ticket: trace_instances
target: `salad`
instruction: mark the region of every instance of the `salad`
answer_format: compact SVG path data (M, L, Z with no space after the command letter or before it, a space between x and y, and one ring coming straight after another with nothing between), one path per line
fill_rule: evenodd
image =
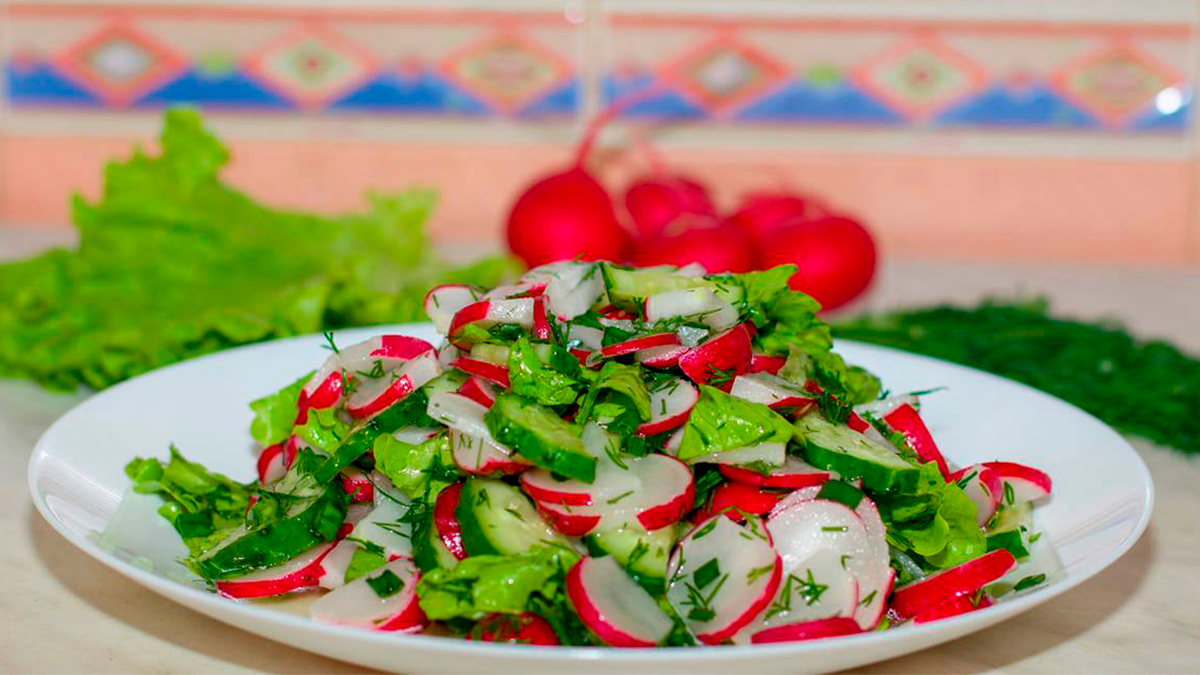
M969 613L1045 580L1015 571L1039 535L1032 530L1031 504L1050 495L1051 478L1034 468L1000 461L955 468L941 453L920 415L920 393L888 394L874 375L839 358L814 300L787 287L791 265L753 273L712 275L697 267L630 268L605 262L570 261L532 268L516 284L486 290L454 284L430 290L424 308L444 341L438 346L412 336L386 334L349 346L327 333L329 355L318 369L253 403L252 436L261 444L256 481L244 485L188 460L173 447L169 460L135 459L126 469L137 491L162 495L161 514L171 522L191 552L184 562L216 592L236 600L314 593L309 614L318 621L376 630L449 634L468 639L530 644L641 647L771 643L845 635Z

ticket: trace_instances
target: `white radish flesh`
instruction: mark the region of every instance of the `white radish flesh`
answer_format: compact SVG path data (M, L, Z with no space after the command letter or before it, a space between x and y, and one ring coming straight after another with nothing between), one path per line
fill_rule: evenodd
M454 461L461 469L474 475L488 475L496 473L513 474L521 472L532 465L493 441L490 436L486 438L467 435L455 429L451 429L449 434Z
M370 417L393 405L438 376L441 372L441 368L433 352L429 352L404 363L394 370L377 378L360 377L358 387L346 403L346 410L352 415L359 418Z
M319 584L322 588L331 589L337 588L345 584L345 577L358 546L355 542L344 539L331 550L321 562L323 572L320 578Z
M707 454L689 459L688 464L712 463L736 465L751 464L760 462L770 466L783 466L786 456L786 447L784 443L761 443L751 446Z
M454 314L466 306L478 300L480 296L477 290L468 286L460 285L441 285L430 290L426 296L424 303L424 309L440 335L446 335Z
M695 386L680 378L673 378L652 391L650 397L651 419L638 427L637 433L641 435L654 435L677 428L685 423L699 397L699 392Z
M596 263L572 262L560 262L544 265L529 271L521 278L525 281L546 283L544 292L549 302L549 308L552 313L563 320L570 320L585 313L599 302L605 291L603 280Z
M366 574L318 599L309 606L310 615L313 619L326 623L374 629L411 632L423 629L428 622L419 607L416 588L420 573L410 559L403 558L387 563L384 567ZM390 574L400 583L399 589L383 598L370 581L376 581Z
M781 377L763 372L740 375L736 376L730 391L731 395L746 400L771 406L776 405L782 402L802 398L808 400L812 400L812 395L805 391L803 387Z
M666 455L651 454L644 457L626 457L621 460L626 468L609 469L603 462L598 464L597 479L590 489L591 505L572 506L562 504L562 497L554 501L538 501L539 511L557 530L569 536L582 536L601 528L610 529L634 519L649 532L676 523L692 505L694 498L694 485L691 472L684 464ZM582 494L589 488L571 485L571 480L558 485L569 487L574 495Z
M407 498L396 499L384 498L365 518L357 523L349 536L354 540L371 542L381 547L388 558L396 556L411 557L413 549L408 525L399 525L401 518L408 513L409 504Z
M964 493L974 504L976 508L976 523L982 527L989 522L999 508L1003 495L1003 485L1000 478L995 471L983 465L977 464L965 468L950 476L950 481L959 483Z
M673 624L650 595L621 569L612 555L599 558L583 557L567 574L566 591L580 618L586 626L606 643L614 647L653 647L660 643L671 631Z

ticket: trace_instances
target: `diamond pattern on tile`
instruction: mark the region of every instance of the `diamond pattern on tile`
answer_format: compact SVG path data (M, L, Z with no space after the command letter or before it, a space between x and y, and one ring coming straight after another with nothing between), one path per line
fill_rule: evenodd
M373 75L377 67L371 52L317 24L302 27L259 51L247 60L247 71L256 78L275 89L298 105L311 108L319 108L363 82Z
M167 47L130 25L112 24L88 36L55 59L57 68L89 89L108 104L114 106L126 105L142 92L173 75L183 67L183 60Z
M667 67L662 78L713 112L718 112L745 102L784 77L788 70L765 53L731 36L723 36L693 50Z
M1117 125L1127 122L1150 106L1161 92L1180 81L1179 75L1147 54L1129 45L1110 45L1065 66L1054 75L1053 82L1061 93L1109 124Z
M930 37L922 37L914 41L903 44L865 64L856 72L856 79L861 87L912 119L925 120L954 103L980 90L986 81L986 71L980 66L945 44Z
M570 78L571 67L561 56L526 36L514 33L505 33L490 36L451 55L444 61L443 70L447 76L469 92L495 105L498 109L511 112L531 103L563 84Z

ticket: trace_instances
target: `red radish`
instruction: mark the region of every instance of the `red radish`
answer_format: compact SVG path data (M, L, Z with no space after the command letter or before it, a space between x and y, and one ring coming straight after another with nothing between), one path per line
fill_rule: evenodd
M730 482L720 485L712 491L710 501L693 516L693 522L700 523L715 515L723 515L737 522L745 522L747 515L761 516L769 512L784 495L741 483Z
M789 454L781 466L774 469L766 475L753 470L722 463L718 468L721 474L731 480L747 485L771 488L783 488L792 489L822 485L835 476L831 472L818 469Z
M428 625L428 620L420 608L416 588L421 575L419 571L410 559L402 558L390 562L380 569L370 572L339 588L319 598L310 605L309 612L313 619L326 623L359 627L387 631L418 632ZM370 582L386 576L394 577L400 584L399 588L390 595L382 596Z
M623 99L594 118L578 148L573 165L565 170L544 177L525 189L512 208L507 225L507 239L510 249L531 267L581 256L593 260L624 260L631 237L618 220L611 197L604 188L584 167L599 129L618 116L629 105L643 97L639 94L637 98Z
M463 307L452 318L446 337L461 348L466 349L470 347L469 341L461 339L461 332L467 325L474 325L484 329L500 324L515 324L528 329L532 328L534 319L535 298L523 297L507 299L484 299Z
M736 228L718 224L713 220L697 227L692 227L681 233L672 235L665 234L640 240L636 244L631 259L636 266L648 266L666 264L682 266L692 263L698 263L711 273L730 272L747 272L757 267L755 253L750 239L741 231Z
M337 544L336 541L319 545L279 566L256 571L233 579L221 580L216 582L217 591L224 596L237 599L271 597L314 587L318 585L324 573L321 563Z
M348 469L342 471L340 475L341 482L344 490L350 498L351 502L357 503L370 502L374 502L374 487L372 483L362 471L354 469Z
M380 345L369 354L373 358L410 360L429 352L435 351L435 347L426 341L418 338L401 335L383 335L379 337Z
M642 486L640 469L623 469L605 458L598 460L596 478L591 484L576 480L559 480L547 469L533 469L521 475L521 485L528 495L539 503L576 506L602 505L609 501L640 490ZM580 513L580 515L596 516L594 513ZM613 504L619 504L620 498Z
M752 355L750 338L744 326L738 325L707 340L680 357L679 366L688 377L698 384L709 384L728 392L732 388L734 380L737 376L748 372Z
M671 632L673 624L649 594L620 568L613 555L600 558L583 557L568 571L565 584L566 592L580 619L593 633L607 644L614 647L655 647Z
M923 463L935 462L944 479L948 478L950 474L946 461L934 441L933 437L914 407L904 402L882 418L890 427L904 436L909 445Z
M260 485L266 486L278 480L284 475L294 462L298 449L298 444L293 436L286 441L269 446L261 452L257 461L257 469Z
M531 335L535 340L548 341L552 339L553 335L552 330L547 317L546 304L544 297L537 297L534 302Z
M864 631L853 619L845 617L833 617L777 626L760 631L751 636L751 644L763 644L812 640L856 634Z
M476 376L471 376L461 385L456 392L488 408L495 402L496 395L492 384L483 378Z
M491 443L495 443L484 421L484 416L487 412L487 408L475 401L463 395L449 392L439 392L431 395L426 410L430 417L452 429L468 436L484 439Z
M656 171L652 176L640 179L631 184L625 191L625 207L636 228L638 235L642 237L657 236L669 225L686 215L715 218L716 210L705 188L694 180L680 176L667 175Z
M783 356L760 354L754 354L751 361L750 372L755 373L763 372L774 375L786 364L787 357Z
M490 300L516 299L527 298L535 298L543 294L547 285L546 280L537 280L509 285L498 285L485 292L481 299Z
M361 542L368 542L380 547L389 560L398 557L411 557L413 553L413 546L406 527L398 532L396 525L408 512L410 501L401 495L391 495L380 485L376 492L376 497L382 497L372 510L356 523L349 535L351 539Z
M1011 553L1004 549L998 549L949 569L926 577L897 589L893 595L892 610L900 619L915 617L958 596L971 593L1001 578L1015 568L1017 564Z
M599 529L602 521L602 516L592 511L583 511L583 507L574 507L559 505L548 502L536 502L536 508L542 519L556 531L568 537L583 537Z
M604 347L599 351L599 356L603 358L609 358L652 348L679 345L679 336L673 332L664 332L636 338Z
M426 427L405 427L392 433L393 438L402 442L412 445L419 445L439 434L442 430L439 428L427 428Z
M699 398L699 393L695 386L684 380L676 378L668 383L664 382L650 395L651 413L650 420L640 425L637 430L637 434L644 436L659 434L683 426Z
M478 622L473 630L465 635L464 639L488 642L544 646L554 646L560 644L553 628L546 620L530 612L516 615L494 613L488 616Z
M456 559L461 560L467 557L461 535L461 527L456 517L455 512L458 506L463 485L462 483L456 483L442 490L435 501L434 512L434 526L437 534L446 548Z
M627 468L601 473L599 464L597 479L591 492L582 484L564 481L558 485L557 496L551 493L551 501L537 501L538 511L554 529L567 536L583 536L603 526L615 527L634 518L647 531L657 530L677 522L693 505L695 492L691 471L682 462L666 455L652 454L646 456L622 459ZM564 493L592 495L592 506L562 505ZM544 475L538 473L525 483L546 494L549 486Z
M975 504L977 524L982 527L987 524L1000 506L1003 494L1003 487L999 475L993 470L985 466L977 464L965 468L948 476L947 482L962 483L961 487L966 495Z
M688 459L688 464L712 463L738 465L760 463L775 467L784 465L786 455L786 448L784 443L775 443L765 442L750 446L712 453ZM670 446L670 439L666 445ZM673 451L669 447L668 452Z
M436 359L436 354L431 350L405 363L395 370L378 378L364 378L355 392L351 395L346 404L346 412L357 418L368 418L388 408L439 375L442 370Z
M321 563L323 573L319 581L319 586L328 589L336 588L345 584L345 577L358 546L356 542L344 538L325 556Z
M596 264L571 261L548 264L530 270L522 277L522 281L545 281L544 293L546 297L549 311L561 320L569 321L593 308L603 297L605 290L603 279Z
M509 374L507 366L492 363L478 359L467 357L460 357L450 365L464 372L486 381L506 388L510 386Z
M647 367L662 369L675 367L678 363L680 357L687 353L691 348L681 345L669 345L642 350L635 353L634 360Z
M859 296L870 284L876 268L876 248L871 236L861 224L849 218L838 216L828 216L812 220L801 220L779 228L770 236L770 244L760 249L760 262L763 268L789 263L797 265L798 270L789 281L790 288L812 295L826 311L840 306Z
M1016 463L995 461L983 463L984 466L994 471L1000 478L1002 482L1011 488L1014 502L1033 501L1050 495L1052 490L1052 481L1049 475L1037 469Z
M770 603L781 583L782 562L772 546L770 536L758 519L750 519L743 527L724 517L713 517L697 526L680 540L669 562L667 598L697 639L706 644L715 645L724 642L752 621ZM698 607L694 596L697 590L706 600L703 607Z
M860 433L866 434L872 429L872 425L863 418L857 413L852 410L847 420L847 425L853 430Z
M602 347L603 331L595 327L578 324L572 324L569 328L567 341L570 346L580 348L588 352L597 350Z
M854 406L854 412L862 414L870 414L881 418L894 410L904 404L908 404L915 409L919 409L919 397L912 393L887 396L888 397L867 403Z
M452 450L452 455L456 465L461 469L473 475L491 475L496 474L513 475L521 473L532 466L528 461L514 454L487 438L471 436L452 429L449 434Z
M437 357L438 362L444 370L450 368L453 361L457 360L462 353L460 349L448 341L439 346Z
M912 619L917 624L927 623L968 613L989 607L993 604L990 598L985 594L977 595L973 593L960 595L937 606L923 612Z
M776 411L789 417L798 417L803 415L816 404L816 399L807 394L803 388L787 380L768 373L749 373L735 378L730 394L743 399L764 404Z
M452 318L461 309L479 299L481 293L476 289L467 285L446 284L433 287L427 294L424 301L424 309L439 334L446 335L449 329Z
M780 191L779 193L752 193L744 196L736 211L727 219L728 223L747 233L758 246L762 247L769 242L771 235L782 226L808 216L812 210L812 204L801 196Z
M298 412L296 424L303 424L307 422L307 411L314 409L323 409L331 407L340 402L343 393L344 377L340 368L329 373L311 393L308 389L311 383L301 390L298 396L297 404Z

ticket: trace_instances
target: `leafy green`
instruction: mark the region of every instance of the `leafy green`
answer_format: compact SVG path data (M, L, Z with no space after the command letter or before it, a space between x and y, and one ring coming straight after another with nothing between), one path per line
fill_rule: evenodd
M265 447L281 442L290 436L298 414L298 400L301 389L313 373L309 373L277 392L260 398L251 402L250 406L256 417L251 424L250 431L253 438Z
M1051 315L1045 298L1024 301L988 299L973 307L938 306L915 308L890 313L864 316L837 325L838 337L876 343L968 365L1028 384L1075 404L1118 429L1190 453L1200 453L1200 381L1200 359L1162 341L1141 341L1114 322L1083 322Z
M840 355L828 350L808 351L800 345L791 345L787 360L779 372L779 376L802 385L810 379L815 381L828 393L851 405L870 402L878 398L881 388L881 384L878 378L861 367L847 365Z
M82 385L98 389L168 363L231 346L336 327L423 319L422 300L429 286L444 282L493 284L512 270L507 259L491 259L467 268L454 269L432 253L421 229L435 199L425 191L370 196L370 210L362 214L328 218L268 208L224 184L218 174L229 158L226 148L202 126L199 115L187 109L166 112L160 155L152 156L137 150L128 160L106 166L102 196L95 204L75 196L72 206L80 241L76 251L58 249L25 261L0 265L0 376L30 378L50 387L70 390Z
M579 419L588 419L594 416L615 417L628 407L634 410L638 418L643 421L649 420L651 416L650 403L650 394L639 366L624 364L609 360L603 365L595 381L580 404ZM605 401L614 403L606 408L597 408L598 401L602 406Z
M565 574L578 559L578 554L561 547L541 547L522 554L509 556L493 555L472 556L460 561L453 569L435 569L423 575L418 586L421 608L431 620L443 620L459 618L478 620L492 613L517 614L531 610L531 600L536 594L553 603L565 601L563 585Z
M306 422L295 426L290 432L312 446L321 450L327 454L333 453L351 433L351 426L340 417L336 408L308 410Z
M792 293L788 286L788 281L797 271L796 265L780 265L769 269L739 274L728 274L712 277L712 281L719 286L728 282L739 286L743 291L740 310L742 314L751 320L759 327L766 326L772 319L772 309L779 301L782 295Z
M953 483L946 483L934 463L921 464L921 481L918 491L911 494L889 495L873 495L886 527L889 543L898 549L915 553L936 569L950 568L988 552L986 538L976 522L976 507L963 490Z
M371 551L359 546L354 552L344 577L344 582L348 583L361 576L381 567L387 563L387 559L381 551Z
M373 448L377 469L391 480L395 487L414 500L429 491L435 494L458 478L452 454L449 436L443 433L416 445L401 441L389 434L382 434L376 438Z
M548 345L552 354L556 349L567 355L567 360L552 357L549 365L540 359L531 342L525 336L510 344L508 367L512 392L532 399L544 405L565 405L575 402L579 390L583 384L577 377L580 372L579 362L562 348L554 345Z
M713 387L702 385L700 397L687 420L677 457L682 460L768 442L786 443L792 438L793 428L787 420L764 405L735 397Z

